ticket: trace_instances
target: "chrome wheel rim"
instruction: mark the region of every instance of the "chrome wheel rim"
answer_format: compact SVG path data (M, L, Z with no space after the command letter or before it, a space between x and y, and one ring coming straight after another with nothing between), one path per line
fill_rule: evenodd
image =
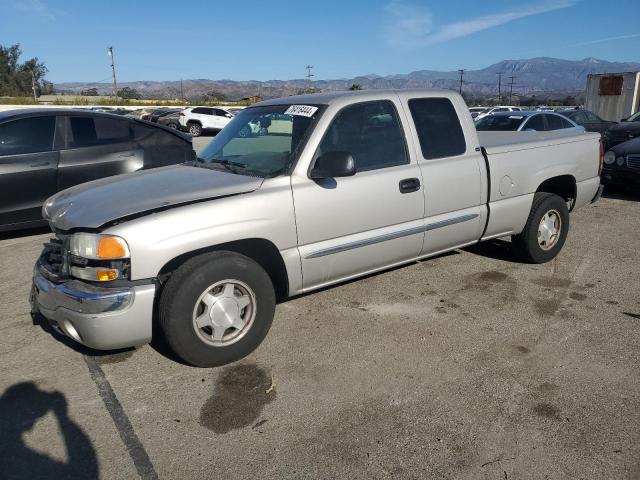
M252 289L246 284L238 280L228 279L217 282L209 287L199 296L193 311L193 327L200 339L211 346L224 347L232 344L243 338L253 325L256 314L256 296Z
M197 126L193 125L189 128L189 130L191 134L195 134L199 133L199 128Z
M544 214L540 221L537 236L538 243L541 249L546 251L552 249L557 243L560 236L562 225L561 216L557 210L550 210Z

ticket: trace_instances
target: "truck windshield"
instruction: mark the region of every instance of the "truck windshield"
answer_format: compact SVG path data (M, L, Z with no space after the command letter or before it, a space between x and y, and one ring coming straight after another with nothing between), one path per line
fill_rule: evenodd
M212 168L223 168L235 173L266 177L273 177L287 173L304 141L319 117L322 109L317 105L276 105L245 108L239 112L209 144L199 155L194 165Z
M475 125L478 131L516 131L524 121L525 117L521 115L489 115L477 121Z

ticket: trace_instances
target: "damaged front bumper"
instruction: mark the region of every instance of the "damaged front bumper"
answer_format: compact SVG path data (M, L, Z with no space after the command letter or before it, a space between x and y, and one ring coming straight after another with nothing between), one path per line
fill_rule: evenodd
M156 287L154 283L122 287L104 287L72 279L59 282L50 281L40 269L44 268L39 263L35 266L31 296L32 311L41 313L57 331L90 348L106 350L136 346L148 343L152 336L152 323L154 300Z

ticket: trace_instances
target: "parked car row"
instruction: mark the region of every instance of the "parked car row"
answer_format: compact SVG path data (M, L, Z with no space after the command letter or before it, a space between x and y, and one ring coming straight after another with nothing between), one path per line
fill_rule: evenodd
M0 112L0 231L42 225L41 207L46 199L57 192L77 184L109 176L189 161L195 158L190 136L162 126L152 124L124 116L115 116L109 113L77 109L23 109Z

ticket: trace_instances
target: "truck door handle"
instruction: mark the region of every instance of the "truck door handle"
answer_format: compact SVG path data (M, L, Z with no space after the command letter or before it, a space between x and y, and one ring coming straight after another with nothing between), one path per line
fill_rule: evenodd
M420 182L418 178L411 178L407 179L399 181L399 189L401 193L408 193L416 191L420 189Z

